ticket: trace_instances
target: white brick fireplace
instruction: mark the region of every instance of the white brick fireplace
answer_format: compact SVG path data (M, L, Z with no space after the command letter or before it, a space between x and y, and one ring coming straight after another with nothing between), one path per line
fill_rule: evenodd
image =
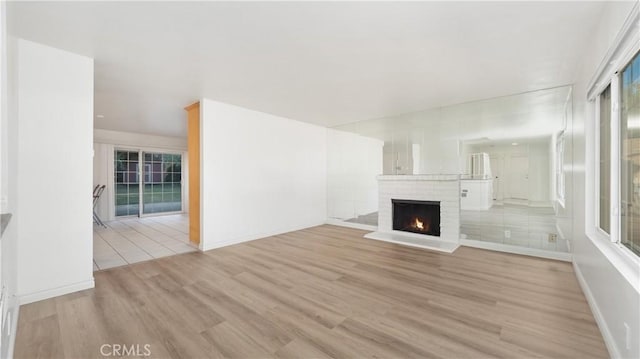
M380 175L378 179L379 202L378 221L378 231L366 235L367 238L377 239L449 252L453 252L458 246L460 230L460 199L459 194L460 188L458 175ZM392 199L400 200L433 201L440 202L440 237L394 231L392 223Z

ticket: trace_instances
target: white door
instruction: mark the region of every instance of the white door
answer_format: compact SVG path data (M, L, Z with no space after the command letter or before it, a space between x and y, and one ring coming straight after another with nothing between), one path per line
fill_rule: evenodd
M504 159L502 155L494 155L490 157L490 163L491 171L493 179L493 200L497 200L499 201L503 200L503 192L502 194L503 186L502 184L503 180L503 174L502 176Z
M510 198L528 200L529 194L528 183L529 185L529 158L525 155L513 155L510 159L508 168L506 170L508 174L508 189Z

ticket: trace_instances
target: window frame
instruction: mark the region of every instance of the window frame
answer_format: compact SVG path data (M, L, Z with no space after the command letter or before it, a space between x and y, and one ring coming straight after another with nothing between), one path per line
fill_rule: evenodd
M594 229L598 236L615 244L629 255L640 258L640 257L621 243L621 218L620 214L622 201L621 194L621 173L620 162L622 157L621 142L621 87L621 72L636 56L640 56L640 44L638 50L629 54L616 63L616 70L611 76L610 81L603 84L601 91L597 93L594 99L594 112L595 118L594 125L595 143L594 164L594 216ZM600 116L601 94L611 85L610 148L610 184L610 233L608 234L600 228L600 205L599 201L600 195L600 134L601 120Z
M592 137L587 136L587 149L593 149L595 152L588 152L586 159L592 164L587 166L586 179L593 186L587 193L590 198L586 201L587 209L587 221L585 230L588 237L591 241L636 290L640 291L640 274L638 270L640 263L640 257L621 243L621 223L622 219L620 215L621 195L621 138L620 127L621 73L640 51L640 33L637 29L637 24L640 20L640 6L636 4L594 74L587 88L588 111L593 119L588 128L593 135ZM611 185L610 236L599 228L599 200L600 112L599 95L611 84L611 156L610 177Z
M565 134L566 130L562 129L558 134L555 141L556 153L555 165L556 197L557 202L564 208L566 208L566 179L564 171L564 159L566 148L566 138Z
M594 191L594 219L595 229L599 236L615 243L615 235L620 227L616 225L617 211L616 206L619 202L619 196L617 196L617 190L613 187L619 187L618 181L614 175L614 161L619 167L619 152L614 150L619 147L619 133L614 132L614 122L619 125L619 119L614 119L614 82L612 78L596 96L595 100L595 122L595 146ZM611 111L609 120L610 130L609 128L610 140L609 138L610 153L609 182L610 180L609 195L609 222L609 234L600 227L600 177L601 130L601 97L605 90L610 87L611 95ZM616 148L614 137L618 137Z
M109 220L123 219L136 217L140 218L185 213L188 207L188 150L174 147L155 147L109 144L107 148L108 153L107 166L107 173L111 173L107 177L107 185L105 192L108 199L107 206L107 210L109 214ZM144 160L143 153L159 153L177 155L181 156L181 199L182 207L180 211L152 213L142 213L143 190L139 191L139 199L140 207L137 215L134 214L125 216L116 216L115 184L116 185L114 176L115 172L115 151L121 151L138 152L139 159L142 158L139 164L138 171L138 179L144 179L144 168L143 164ZM112 189L113 193L106 193Z
M594 196L594 220L595 230L600 236L605 238L634 257L640 257L624 245L621 240L622 220L620 214L622 210L622 195L621 190L622 182L622 171L620 167L620 162L622 158L621 142L622 142L620 107L621 95L620 87L621 85L621 72L636 56L640 56L640 45L638 45L638 50L623 58L624 62L620 61L610 79L599 93L595 96L595 119L594 123L595 143L594 164L595 162L594 179ZM600 100L602 93L611 85L611 116L610 121L611 129L609 143L610 143L611 151L609 180L611 184L610 191L610 203L611 207L609 212L610 222L610 234L608 234L600 228L600 208L599 206L600 190Z
M635 60L640 57L640 45L639 43L635 52L631 52L630 56L625 56L626 62L622 62L620 69L616 73L617 89L617 102L616 109L612 112L616 114L617 118L617 125L616 132L617 141L616 145L618 150L617 153L617 179L618 190L617 194L619 199L618 202L618 213L620 213L622 209L622 193L621 189L622 183L622 174L621 161L623 156L622 151L621 125L622 117L622 71ZM623 251L627 255L631 256L636 259L640 266L640 254L633 252L632 250L622 243L622 217L618 216L619 219L617 224L618 230L618 235L615 242Z

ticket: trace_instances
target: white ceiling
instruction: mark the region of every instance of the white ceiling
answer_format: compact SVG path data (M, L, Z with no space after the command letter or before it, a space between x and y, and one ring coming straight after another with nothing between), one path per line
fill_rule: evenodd
M418 3L358 2L340 3L162 2L11 2L8 7L9 31L13 35L95 58L95 112L105 116L94 121L97 128L186 137L184 106L203 97L316 124L331 126L497 96L573 83L575 66L603 7L603 2L438 2Z

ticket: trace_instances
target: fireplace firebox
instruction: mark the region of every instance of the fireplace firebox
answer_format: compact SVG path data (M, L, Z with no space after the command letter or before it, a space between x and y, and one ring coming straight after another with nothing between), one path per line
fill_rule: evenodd
M403 231L434 236L440 237L440 201L425 201L392 199L392 208L393 230Z

